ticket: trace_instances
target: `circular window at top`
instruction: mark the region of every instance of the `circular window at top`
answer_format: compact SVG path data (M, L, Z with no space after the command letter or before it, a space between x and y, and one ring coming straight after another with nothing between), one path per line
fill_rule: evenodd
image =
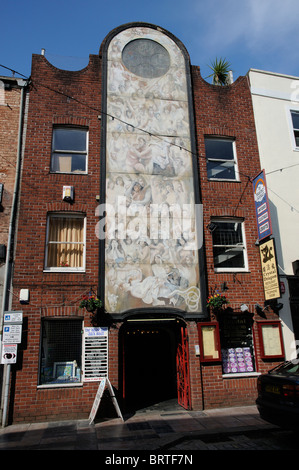
M170 64L170 57L168 52L161 44L149 39L137 39L128 43L124 48L122 54L122 60L127 69L136 75L145 78L156 78L162 76L169 70Z

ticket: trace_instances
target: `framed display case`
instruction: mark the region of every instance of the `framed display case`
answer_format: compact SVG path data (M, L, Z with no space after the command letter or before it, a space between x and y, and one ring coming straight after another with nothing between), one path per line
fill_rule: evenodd
M267 321L263 322L257 322L259 338L261 347L261 355L262 359L281 358L283 359L285 357L281 326L281 321Z
M200 358L201 362L217 362L221 361L221 353L219 331L219 326L217 322L207 322L203 323L198 323L198 331L200 350Z

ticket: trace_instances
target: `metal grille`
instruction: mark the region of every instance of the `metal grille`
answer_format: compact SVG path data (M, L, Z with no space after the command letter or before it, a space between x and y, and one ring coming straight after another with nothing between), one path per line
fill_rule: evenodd
M72 375L67 377L68 382L69 381L75 382L80 380L81 376L82 339L82 320L45 320L43 323L41 359L41 378L40 383L48 383L55 382L58 380L63 381L63 379L58 377L55 373L57 369L57 363L72 363L73 365Z
M231 246L241 244L243 243L242 238L241 224L237 222L220 222L218 221L214 223L218 226L213 233L213 245Z

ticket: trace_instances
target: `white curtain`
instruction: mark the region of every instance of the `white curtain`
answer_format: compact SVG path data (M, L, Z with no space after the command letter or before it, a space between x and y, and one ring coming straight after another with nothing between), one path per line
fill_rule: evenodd
M49 223L48 248L48 267L83 267L84 237L84 218L55 217L51 217Z

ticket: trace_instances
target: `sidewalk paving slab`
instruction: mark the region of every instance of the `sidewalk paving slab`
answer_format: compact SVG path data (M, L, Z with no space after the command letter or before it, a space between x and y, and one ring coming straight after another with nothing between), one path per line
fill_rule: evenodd
M91 425L88 420L81 420L61 421L42 423L31 423L13 424L0 429L0 450L85 450L120 451L154 451L161 452L172 449L193 449L207 450L219 447L225 449L253 448L253 440L239 438L246 433L257 433L261 431L270 431L278 428L262 420L255 405L249 406L196 411L185 410L174 403L163 406L154 406L129 414L124 414L124 422L120 418L104 419L96 419Z

